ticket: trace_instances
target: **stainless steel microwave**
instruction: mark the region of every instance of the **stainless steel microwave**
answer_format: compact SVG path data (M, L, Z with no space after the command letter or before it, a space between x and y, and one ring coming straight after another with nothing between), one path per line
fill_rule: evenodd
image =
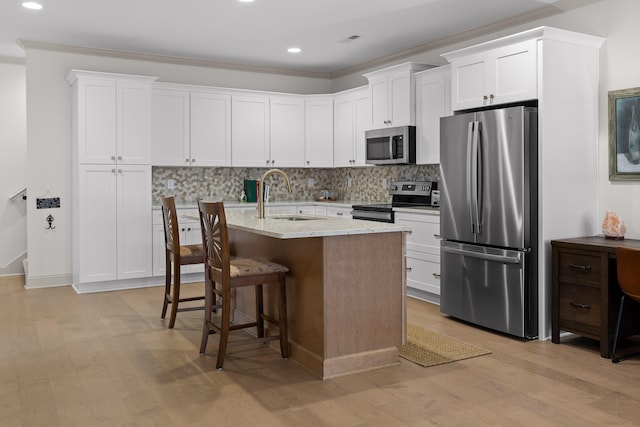
M382 165L395 164L406 164L415 163L416 159L416 130L415 126L401 126L365 131L366 149L366 164Z

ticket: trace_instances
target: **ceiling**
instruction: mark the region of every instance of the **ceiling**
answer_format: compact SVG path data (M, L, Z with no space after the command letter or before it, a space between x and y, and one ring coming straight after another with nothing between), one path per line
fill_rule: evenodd
M40 0L45 7L38 12L21 7L22 0L1 0L0 5L0 57L24 57L23 47L37 42L39 46L73 46L105 49L181 58L199 61L300 73L318 73L331 76L372 63L383 58L390 59L424 51L446 42L457 41L537 19L600 0L270 0L256 0L252 4L232 0ZM288 54L287 47L301 47L302 53ZM353 41L350 36L361 36Z

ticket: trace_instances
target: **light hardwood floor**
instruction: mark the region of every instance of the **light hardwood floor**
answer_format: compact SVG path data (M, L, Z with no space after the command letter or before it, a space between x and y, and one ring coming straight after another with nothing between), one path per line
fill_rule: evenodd
M169 331L161 318L162 287L77 296L70 287L24 290L22 277L0 277L0 426L380 426L529 426L554 425L581 426L640 425L640 357L616 365L600 357L595 343L579 338L565 338L561 345L537 341L525 342L470 326L441 315L436 306L413 300L408 301L408 321L491 350L493 354L425 369L403 360L395 367L324 381L319 380L291 360L281 360L278 352L266 346L230 347L223 371L215 371L216 337L211 338L206 356L198 355L203 312L179 312L175 328Z

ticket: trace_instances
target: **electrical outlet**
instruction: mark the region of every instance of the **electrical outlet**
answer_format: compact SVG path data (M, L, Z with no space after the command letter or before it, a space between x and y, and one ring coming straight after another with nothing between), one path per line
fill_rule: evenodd
M349 177L347 180L347 187L350 187L348 188L352 187L352 178Z
M175 180L173 179L168 179L167 182L167 189L172 190L174 189L175 185Z
M382 186L385 190L387 187L387 179L382 179Z
M313 178L309 178L308 181L308 187L310 188L314 187L315 183Z

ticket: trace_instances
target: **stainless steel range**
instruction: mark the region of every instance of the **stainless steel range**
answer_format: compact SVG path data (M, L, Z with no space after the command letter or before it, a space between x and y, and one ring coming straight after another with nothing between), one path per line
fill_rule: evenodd
M429 181L402 181L400 182L392 182L389 188L389 194L392 195L392 203L388 204L379 204L357 205L352 205L352 218L357 219L383 222L394 223L394 207L410 207L439 206L439 194L436 189L438 183Z

